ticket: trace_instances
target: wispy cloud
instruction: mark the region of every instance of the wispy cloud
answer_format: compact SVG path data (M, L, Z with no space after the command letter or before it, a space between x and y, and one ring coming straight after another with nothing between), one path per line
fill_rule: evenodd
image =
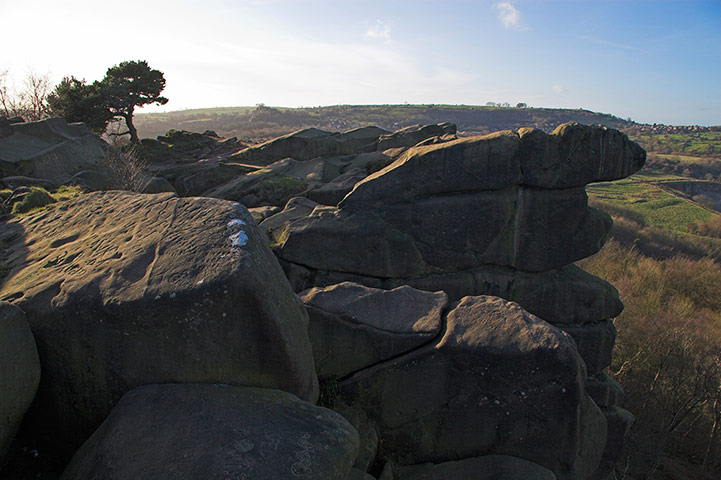
M552 89L556 94L560 95L564 95L568 93L568 89L562 85L558 84L554 85L553 85Z
M376 20L376 22L367 29L364 36L371 39L382 40L386 42L391 42L391 28L390 24L381 20Z
M585 41L599 45L612 47L614 48L630 50L635 50L636 48L632 46L618 43L597 38L586 35L579 35L578 38Z
M500 2L493 5L494 9L498 10L498 16L505 29L522 30L527 30L528 28L523 25L520 20L521 12L509 2Z

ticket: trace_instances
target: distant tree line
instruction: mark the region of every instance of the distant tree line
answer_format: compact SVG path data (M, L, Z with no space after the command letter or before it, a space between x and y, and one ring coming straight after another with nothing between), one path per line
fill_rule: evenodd
M498 103L490 101L486 103L486 106L490 107L511 108L511 104L507 102L502 102L504 103L498 102ZM528 108L527 104L523 102L520 102L515 105L515 108Z

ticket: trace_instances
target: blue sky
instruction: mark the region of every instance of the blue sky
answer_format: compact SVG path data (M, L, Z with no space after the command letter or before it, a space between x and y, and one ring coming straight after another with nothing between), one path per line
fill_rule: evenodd
M168 105L161 107L145 107L144 111L243 105L311 106L340 104L415 103L486 104L490 102L524 103L539 107L584 108L651 123L721 125L721 0L654 1L555 0L515 1L375 1L235 0L178 1L128 0L121 9L116 2L77 0L20 2L16 0L0 0L5 39L18 40L0 50L0 71L8 69L18 85L28 70L50 74L55 81L69 74L91 81L102 78L107 68L124 60L143 59L166 74Z

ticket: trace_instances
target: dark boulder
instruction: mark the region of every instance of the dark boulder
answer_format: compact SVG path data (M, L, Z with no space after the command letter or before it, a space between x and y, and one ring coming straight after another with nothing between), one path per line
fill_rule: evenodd
M131 388L147 383L178 382L224 383L282 389L314 402L319 391L307 331L307 313L294 294L246 208L238 204L209 198L179 198L171 194L142 195L116 191L84 195L58 208L16 220L24 234L8 241L9 278L0 291L0 299L10 300L25 311L37 342L43 373L33 417L35 426L52 431L53 438L70 446L84 440L100 424L116 401Z
M125 394L105 421L76 454L61 478L65 480L153 480L163 478L204 479L246 478L256 480L295 478L346 480L358 449L358 435L350 424L335 412L300 400L293 395L283 391L222 385L166 384L141 386Z

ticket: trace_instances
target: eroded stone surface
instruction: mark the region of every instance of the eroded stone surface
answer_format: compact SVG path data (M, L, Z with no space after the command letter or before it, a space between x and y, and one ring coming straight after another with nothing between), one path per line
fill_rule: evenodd
M500 454L520 457L549 469L560 479L585 478L597 468L605 444L606 422L601 412L584 391L585 368L570 337L512 303L498 298L480 296L463 298L448 315L446 331L439 342L359 373L341 382L341 399L348 408L362 410L377 424L382 452L406 465L427 462L440 462L489 454Z
M11 134L0 137L0 165L5 175L19 175L45 179L57 184L61 184L71 178L73 174L86 168L100 165L108 145L87 129L84 124L69 124L62 118L56 117L36 122L16 123L9 126Z
M431 293L404 286L391 290L374 289L348 282L324 288L313 288L300 295L310 314L309 335L312 343L317 372L321 380L328 378L340 378L411 350L431 341L440 333L443 315L448 303L447 296L442 292Z
M35 335L43 371L34 418L59 441L81 442L99 425L122 394L138 385L162 382L215 382L283 389L313 402L319 391L307 331L307 315L247 210L239 204L208 198L179 198L171 194L143 195L124 192L91 193L56 208L9 223L8 262L12 268L0 296L23 308Z
M0 393L0 450L0 467L4 464L5 457L22 420L36 393L41 373L37 350L33 336L24 313L17 307L5 302L0 302Z
M485 266L467 271L441 273L415 277L385 279L335 271L314 270L285 262L284 269L295 290L302 291L314 286L322 287L350 280L370 287L389 289L404 285L427 291L444 291L452 302L469 295L487 295L498 296L518 303L528 311L555 325L594 323L601 319L614 318L621 313L623 306L617 290L607 282L572 265L542 273L524 272L507 267Z
M345 480L350 472L358 447L358 434L348 422L335 412L303 401L283 391L218 385L166 384L141 386L127 393L119 402L105 421L77 453L63 475L61 480L146 480L164 478L245 478L254 480L292 478Z

